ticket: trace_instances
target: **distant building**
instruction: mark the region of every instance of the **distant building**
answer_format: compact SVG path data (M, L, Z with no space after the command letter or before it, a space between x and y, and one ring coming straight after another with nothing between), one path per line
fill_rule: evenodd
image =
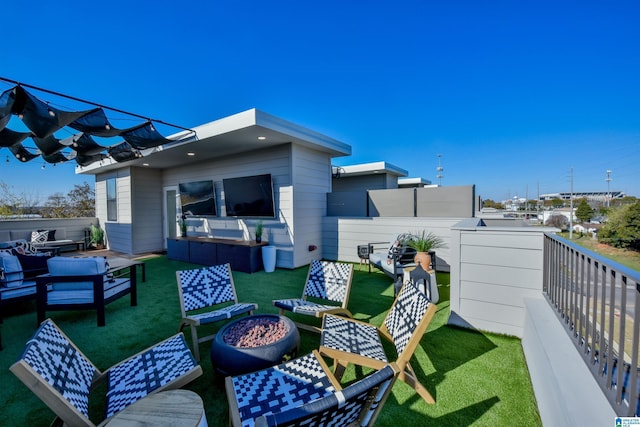
M336 192L345 191L354 191L364 189L370 190L381 189L395 189L399 187L398 183L399 177L406 177L408 172L401 168L385 161L345 166L332 166L332 191Z
M416 177L412 178L398 178L398 188L413 188L434 187L438 187L438 185L432 185L432 182L430 180L420 177Z
M557 199L570 201L572 193L574 200L584 198L589 202L604 203L608 200L621 199L627 195L621 191L613 191L609 192L603 191L605 192L566 192L543 194L539 196L539 200L542 201Z
M545 225L550 217L556 215L561 215L565 216L569 220L575 222L576 220L575 213L576 207L572 210L569 208L558 208L560 209L548 210L542 212L542 220Z
M586 224L577 224L573 226L573 231L586 234L589 233L593 234L598 232L597 231L602 227L602 224L584 223Z

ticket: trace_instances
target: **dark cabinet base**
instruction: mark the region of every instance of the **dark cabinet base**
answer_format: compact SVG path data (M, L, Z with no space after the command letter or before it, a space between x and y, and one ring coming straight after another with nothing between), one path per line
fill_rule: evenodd
M167 239L167 250L168 258L171 259L186 262L190 262L189 255L189 242L185 240L177 239Z
M241 272L252 273L263 269L261 248L269 243L265 242L260 243L244 241L234 241L219 239L188 237L186 238L167 239L167 257L171 259L205 265L216 265L229 263L232 270Z

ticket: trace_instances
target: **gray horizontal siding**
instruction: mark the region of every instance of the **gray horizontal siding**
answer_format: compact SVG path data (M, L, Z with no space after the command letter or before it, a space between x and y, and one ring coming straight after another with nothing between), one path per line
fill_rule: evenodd
M411 232L416 233L424 230L432 232L444 240L447 247L436 250L437 258L437 268L441 271L448 271L450 258L451 244L451 227L460 222L461 218L402 218L396 217L350 218L324 217L323 222L323 235L322 256L328 259L359 263L360 259L357 255L357 246L371 242L391 242L398 234Z
M133 236L132 247L132 253L141 253L159 251L163 249L165 240L162 234L163 225L162 221L163 215L163 190L160 170L141 168L132 168L131 179L131 184L133 189L132 194L135 195L132 199L132 217L136 226L132 229Z
M330 158L324 153L312 149L294 146L292 153L293 201L291 205L293 221L290 225L293 229L292 243L295 236L295 247L293 253L293 266L298 267L308 264L312 261L321 257L322 235L322 223L319 219L326 216L326 194L331 190L331 165ZM314 247L318 249L309 250Z
M291 156L292 147L289 143L265 150L260 150L237 156L230 156L212 161L196 162L177 168L164 171L162 177L162 186L169 186L176 185L183 182L214 180L216 195L217 217L207 217L210 228L233 229L242 229L247 238L255 238L255 219L241 219L233 217L226 217L226 210L224 206L224 196L223 179L270 173L272 175L274 190L275 209L278 215L273 219L262 219L264 227L263 239L273 245L277 246L276 261L278 268L293 268L297 267L294 260L293 249L294 222L293 211L294 200L293 181L291 174L292 163Z
M543 246L543 233L551 229L535 227L455 227L452 231L451 276L451 323L501 333L522 337L525 318L524 299L539 297L542 290Z

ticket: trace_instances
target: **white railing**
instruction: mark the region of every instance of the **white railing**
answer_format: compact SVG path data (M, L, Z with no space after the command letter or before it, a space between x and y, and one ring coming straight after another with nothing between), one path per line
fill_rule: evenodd
M640 273L597 254L555 235L545 233L544 252L543 290L548 300L565 326L574 343L618 415L625 416L640 415L638 369L640 326L635 319L640 319Z

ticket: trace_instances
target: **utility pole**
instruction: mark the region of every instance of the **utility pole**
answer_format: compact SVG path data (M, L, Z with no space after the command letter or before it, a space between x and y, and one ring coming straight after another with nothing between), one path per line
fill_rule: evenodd
M606 177L605 181L607 182L607 190L606 203L607 207L610 207L610 201L611 197L610 188L610 183L612 179L611 176L612 171L610 170L606 170Z
M536 217L539 221L540 217L540 196L539 181L537 181L537 191L536 210Z
M526 185L525 194L525 219L529 219L528 214L529 214L528 209L529 211L529 206L528 201L529 203L528 194L528 184Z
M443 168L441 165L441 160L442 154L439 154L437 155L438 159L438 167L436 168L438 181L439 186L441 186L441 182L443 177Z
M569 220L570 224L569 231L569 236L570 240L572 240L573 230L573 167L571 167L571 174L570 183L571 181L570 188L571 186L570 193L570 211Z

